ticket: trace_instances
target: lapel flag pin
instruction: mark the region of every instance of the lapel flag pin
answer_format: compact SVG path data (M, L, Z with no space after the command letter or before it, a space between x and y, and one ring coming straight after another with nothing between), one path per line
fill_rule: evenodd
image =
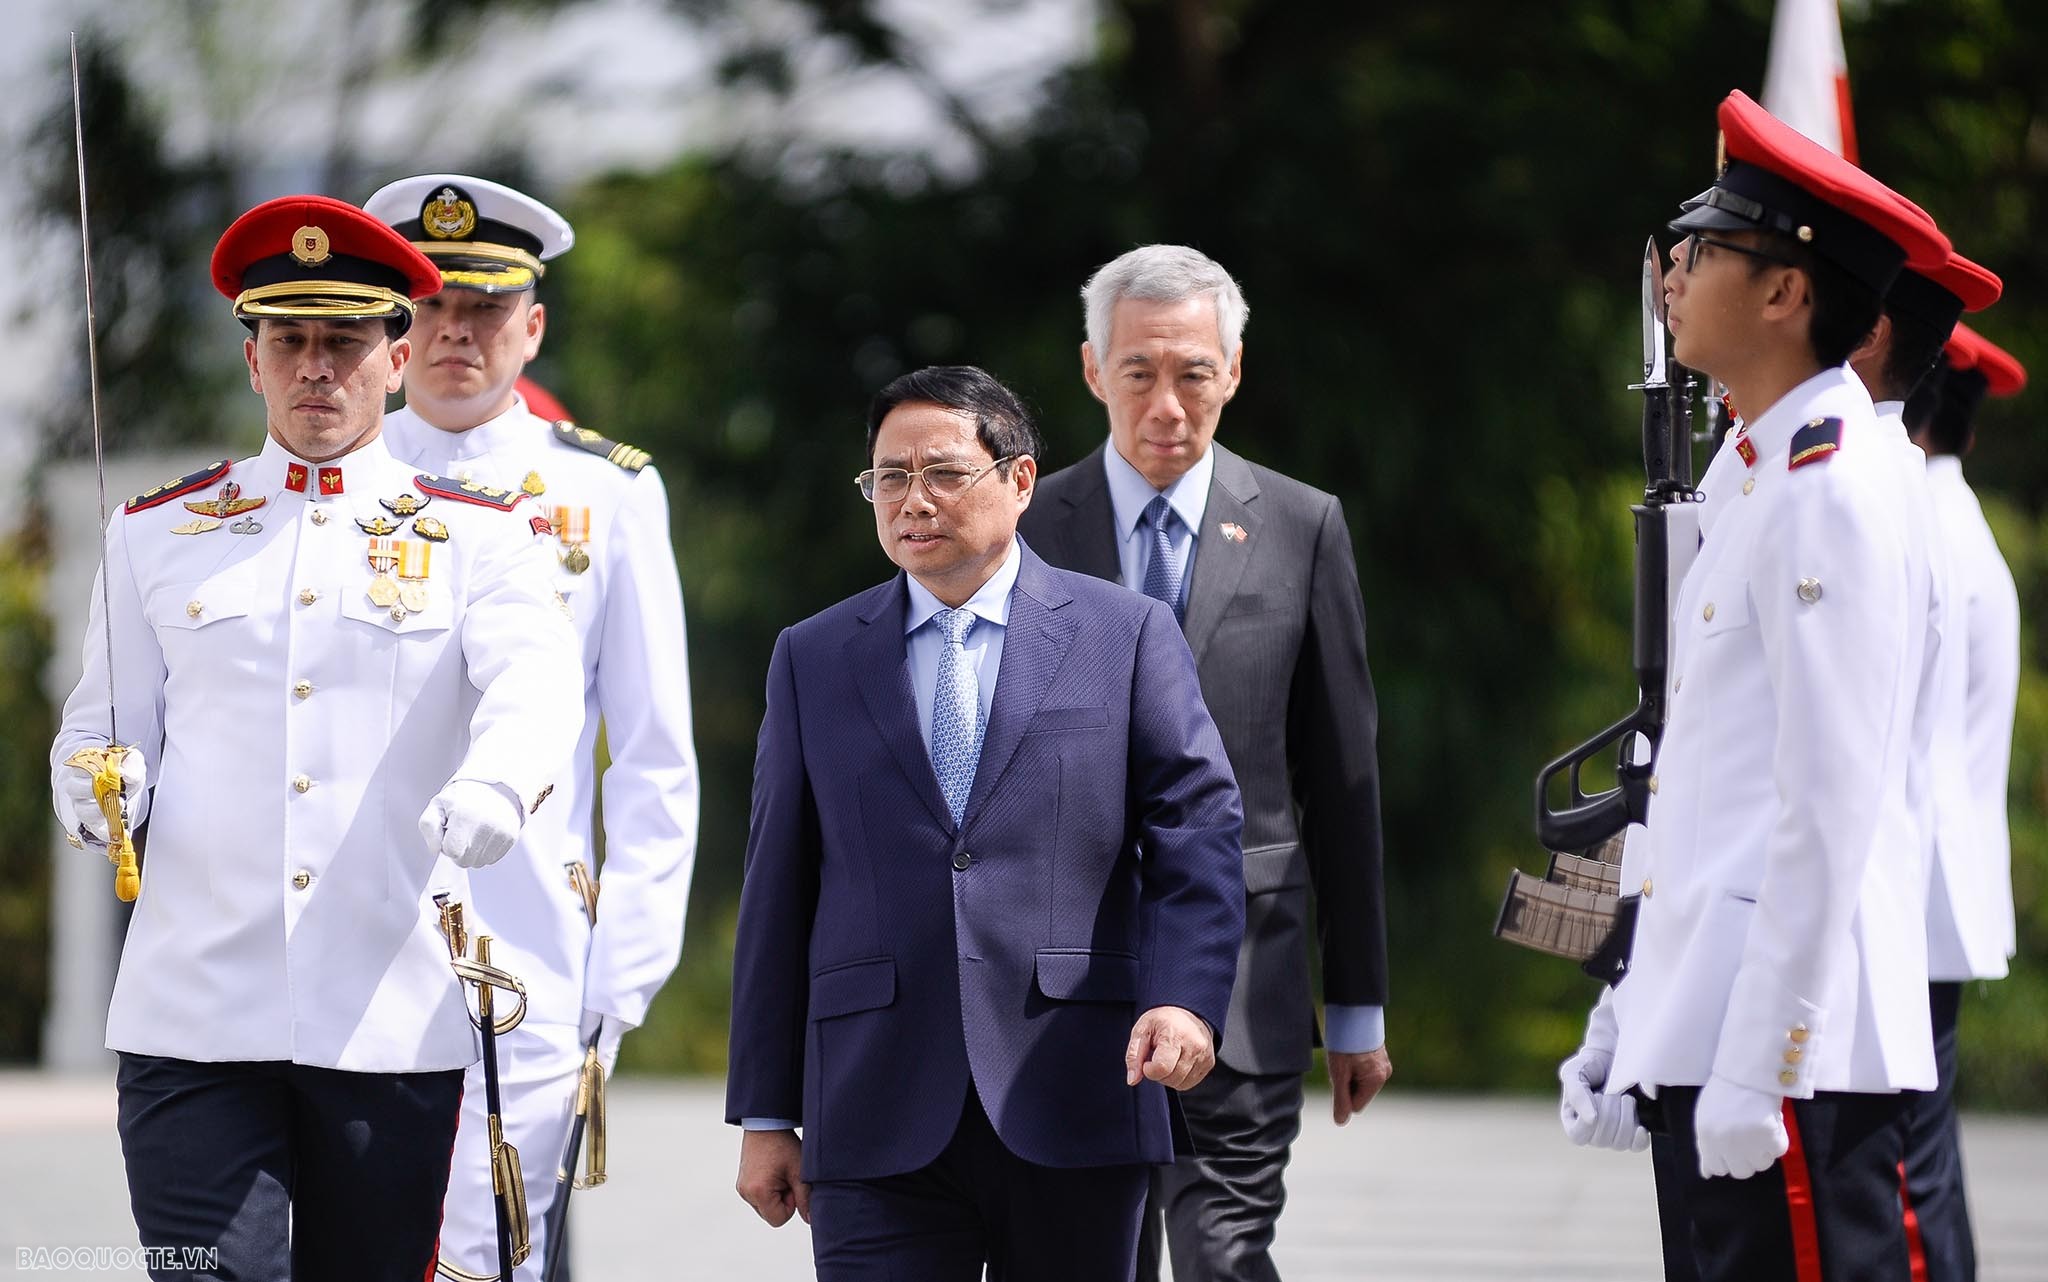
M1220 532L1226 540L1235 543L1245 542L1249 537L1248 533L1243 527L1231 522L1225 522L1220 525Z

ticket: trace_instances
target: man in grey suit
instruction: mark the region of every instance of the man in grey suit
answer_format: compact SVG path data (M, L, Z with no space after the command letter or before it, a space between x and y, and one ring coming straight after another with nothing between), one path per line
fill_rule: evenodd
M1285 1196L1282 1174L1296 1134L1316 1032L1308 952L1313 888L1336 1124L1343 1125L1372 1099L1392 1071L1383 1036L1387 982L1374 697L1366 657L1363 608L1348 529L1337 499L1212 444L1218 421L1240 383L1246 302L1223 267L1188 247L1156 245L1135 249L1101 268L1084 288L1088 340L1080 347L1085 380L1109 412L1110 442L1084 460L1044 479L1019 528L1032 548L1051 564L1108 578L1167 602L1179 617L1243 796L1246 929L1223 1042L1211 1077L1182 1097L1196 1153L1156 1176L1138 1278L1158 1277L1160 1210L1178 1282L1278 1279L1268 1251Z

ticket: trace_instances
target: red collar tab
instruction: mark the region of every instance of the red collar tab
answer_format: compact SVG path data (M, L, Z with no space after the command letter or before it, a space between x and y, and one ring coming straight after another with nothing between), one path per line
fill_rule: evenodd
M308 482L308 468L303 464L294 462L287 465L285 476L285 488L289 491L297 493L305 493Z
M318 492L324 496L340 495L344 493L343 469L338 466L323 466L318 468Z
M1757 450L1748 437L1745 429L1738 432L1735 441L1735 450L1746 466L1753 467L1757 459Z

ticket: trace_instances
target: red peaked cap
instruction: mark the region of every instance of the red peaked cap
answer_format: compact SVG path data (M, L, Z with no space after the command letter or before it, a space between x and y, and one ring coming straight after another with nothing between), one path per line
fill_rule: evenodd
M1945 354L1951 366L1958 370L1974 370L1985 379L1987 392L1994 397L2009 397L2023 389L2027 381L2026 369L2015 357L1968 326L1958 322L1945 348Z
M2000 298L2003 283L1996 274L1952 251L1943 267L1925 272L1909 267L1901 271L1885 298L1886 310L1921 320L1934 334L1954 328L1963 314L1979 312Z
M1734 91L1719 105L1718 114L1728 163L1713 187L1682 205L1684 212L1670 226L1676 231L1777 231L1808 245L1883 295L1903 265L1934 271L1947 263L1952 247L1932 218L1912 202L1771 115L1741 91Z
M232 224L217 243L210 266L215 289L235 302L236 315L246 321L268 316L340 319L395 317L410 321L413 300L439 292L442 277L435 265L392 228L353 205L326 196L302 195L274 199L249 210Z

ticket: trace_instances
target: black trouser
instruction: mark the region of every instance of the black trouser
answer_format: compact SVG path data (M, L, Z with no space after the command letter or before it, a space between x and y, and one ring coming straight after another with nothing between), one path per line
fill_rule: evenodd
M932 1163L914 1172L871 1179L815 1182L810 1189L811 1232L817 1276L823 1282L980 1282L986 1262L988 1282L1128 1282L1132 1274L1148 1167L1140 1164L1074 1168L1040 1167L1013 1154L994 1131L976 1092L969 1088L960 1123L948 1145Z
M1791 1147L1783 1159L1748 1179L1700 1176L1694 1118L1700 1087L1662 1087L1647 1118L1669 1144L1665 1161L1658 1164L1660 1217L1666 1216L1667 1170L1675 1195L1670 1213L1689 1219L1693 1259L1701 1282L1909 1282L1910 1270L1899 1178L1907 1115L1915 1099L1913 1094L1820 1093L1810 1100L1790 1100L1785 1119Z
M218 1267L199 1274L151 1272L158 1279L206 1278L229 1282L414 1282L431 1275L462 1090L463 1071L393 1074L347 1072L278 1062L205 1063L122 1052L117 1079L118 1121L135 1219L143 1246L213 1248Z
M1154 1170L1139 1253L1138 1282L1156 1282L1162 1271L1162 1255L1169 1253L1175 1282L1278 1282L1279 1275L1269 1253L1285 1198L1283 1173L1300 1126L1304 1082L1300 1074L1253 1075L1239 1072L1218 1060L1205 1080L1180 1096L1195 1154ZM1160 1220L1163 1214L1167 1252L1161 1250Z
M1913 1243L1923 1259L1927 1282L1973 1282L1976 1276L1976 1258L1965 1190L1954 1089L1957 1066L1956 1031L1962 984L1938 982L1929 985L1938 1080L1935 1090L1914 1097L1907 1131L1904 1172L1907 1208L1916 1232Z

